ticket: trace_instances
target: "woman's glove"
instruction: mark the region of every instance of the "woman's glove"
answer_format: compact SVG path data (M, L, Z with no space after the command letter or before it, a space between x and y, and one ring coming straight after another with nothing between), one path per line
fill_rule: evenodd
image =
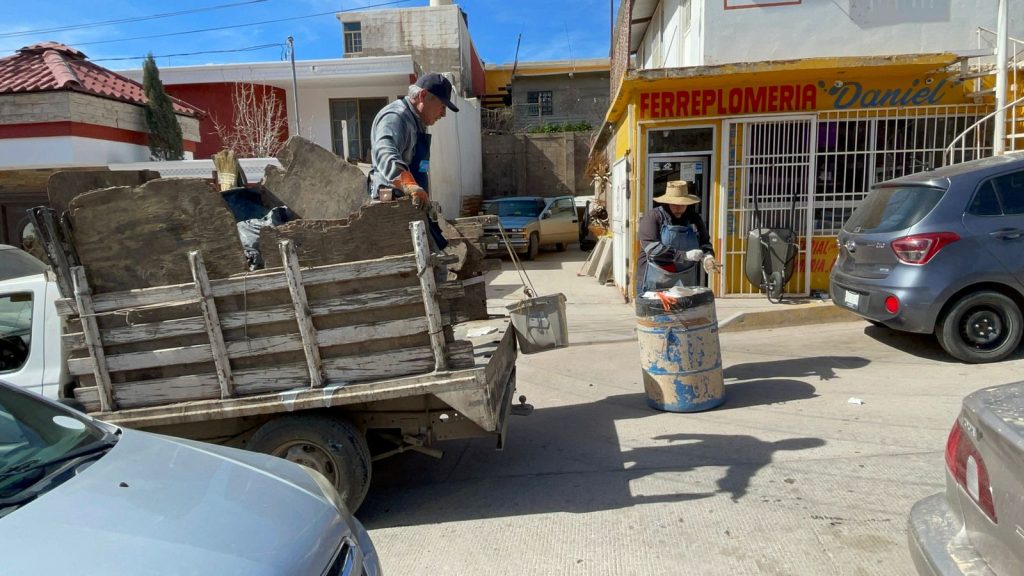
M704 255L703 251L699 249L693 249L685 252L685 259L688 261L696 262L701 260Z

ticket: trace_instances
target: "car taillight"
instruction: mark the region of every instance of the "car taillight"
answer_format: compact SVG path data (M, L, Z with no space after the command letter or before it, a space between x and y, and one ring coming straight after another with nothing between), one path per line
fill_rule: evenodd
M885 299L884 304L886 311L891 314L895 314L899 312L900 304L898 298L894 296L890 295Z
M900 238L892 241L891 246L897 258L906 263L920 265L927 264L944 246L961 239L957 234L950 232L939 232L913 235Z
M956 481L994 524L998 523L990 486L988 473L980 454L971 440L965 433L959 419L954 424L950 432L946 447L945 456L947 467Z

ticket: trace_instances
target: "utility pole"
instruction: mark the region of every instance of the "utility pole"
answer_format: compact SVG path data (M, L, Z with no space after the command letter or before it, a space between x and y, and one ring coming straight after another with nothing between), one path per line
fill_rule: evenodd
M998 0L996 55L996 74L995 97L996 114L994 119L993 142L993 155L1002 155L1005 150L1006 105L1007 89L1007 55L1008 33L1008 0Z
M287 41L289 52L291 67L292 83L293 106L295 117L295 135L301 136L301 129L299 109L296 71L295 62L294 42L292 36L288 36Z

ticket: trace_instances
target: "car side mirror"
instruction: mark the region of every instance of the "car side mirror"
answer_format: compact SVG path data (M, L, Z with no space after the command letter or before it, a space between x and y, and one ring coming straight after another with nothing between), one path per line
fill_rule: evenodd
M541 215L541 219L547 219L551 217L551 213L549 212L543 212Z

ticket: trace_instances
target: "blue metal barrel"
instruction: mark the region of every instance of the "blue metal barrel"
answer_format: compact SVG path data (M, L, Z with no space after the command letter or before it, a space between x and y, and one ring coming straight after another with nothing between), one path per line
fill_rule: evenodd
M648 405L656 409L673 412L696 412L714 408L722 404L725 398L718 329L713 292L705 289L691 289L666 311L661 300L638 298L636 303L637 315L637 329L643 378Z

